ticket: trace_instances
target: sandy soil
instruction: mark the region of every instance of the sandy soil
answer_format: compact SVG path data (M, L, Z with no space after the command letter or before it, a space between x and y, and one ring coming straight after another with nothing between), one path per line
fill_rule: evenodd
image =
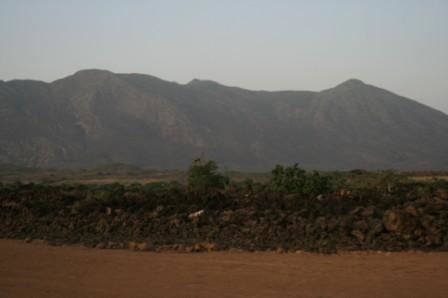
M7 297L317 297L448 297L448 253L348 253L331 256L304 253L296 254L225 252L194 254L162 253L142 253L119 250L102 250L77 247L54 247L10 240L0 240L0 297Z

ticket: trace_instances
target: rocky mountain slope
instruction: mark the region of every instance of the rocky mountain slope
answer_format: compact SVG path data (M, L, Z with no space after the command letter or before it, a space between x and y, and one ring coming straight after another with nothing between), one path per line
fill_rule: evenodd
M300 163L303 167L319 169L385 168L408 169L448 169L448 115L409 99L353 79L332 88L318 92L302 91L254 91L225 86L212 81L194 80L184 85L166 81L148 75L134 74L117 74L101 70L82 70L71 76L49 83L28 80L0 81L0 163L37 167L83 167L111 163L122 163L162 169L185 168L194 157L201 156L217 160L219 164L231 169L266 170L278 163Z

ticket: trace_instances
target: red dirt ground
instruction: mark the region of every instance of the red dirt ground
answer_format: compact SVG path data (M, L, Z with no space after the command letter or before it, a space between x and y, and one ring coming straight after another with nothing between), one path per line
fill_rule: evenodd
M0 297L264 297L411 297L448 297L448 253L377 253L373 252L345 253L337 255L323 255L304 253L279 254L264 252L253 253L239 252L219 252L195 254L136 252L121 250L102 250L77 247L54 247L11 240L0 240Z

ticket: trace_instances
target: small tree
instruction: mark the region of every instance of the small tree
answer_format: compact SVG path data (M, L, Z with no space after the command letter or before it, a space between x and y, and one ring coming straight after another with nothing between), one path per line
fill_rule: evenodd
M269 184L272 191L288 193L299 193L303 195L316 195L332 192L332 182L330 178L322 175L315 171L311 174L300 168L297 163L292 166L285 167L278 165L271 171L271 179Z
M195 192L205 192L214 189L222 189L228 184L229 180L227 177L219 173L217 164L212 160L205 160L198 158L193 161L188 170L187 175L187 184L189 189Z
M297 163L289 167L285 167L278 165L272 170L271 175L272 173L270 184L273 191L280 192L284 192L295 193L302 192L304 187L306 183L306 173L303 169L299 168Z

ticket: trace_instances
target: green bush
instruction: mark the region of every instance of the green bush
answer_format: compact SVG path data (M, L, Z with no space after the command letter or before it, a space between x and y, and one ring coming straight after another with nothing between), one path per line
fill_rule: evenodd
M330 193L333 189L333 180L328 176L324 176L317 172L308 173L299 167L297 163L292 166L285 167L278 165L272 170L269 185L270 190L274 192L291 193L298 193L304 195L316 195Z
M219 190L223 189L229 182L229 178L219 173L217 164L212 160L205 160L198 158L193 161L188 170L187 175L187 183L189 191L198 192L204 192L212 190Z

